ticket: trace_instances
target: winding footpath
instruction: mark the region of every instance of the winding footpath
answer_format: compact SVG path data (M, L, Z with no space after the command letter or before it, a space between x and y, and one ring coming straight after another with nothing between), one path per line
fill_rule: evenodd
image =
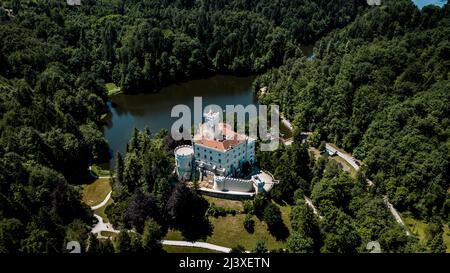
M164 245L176 246L185 247L193 247L206 249L215 251L219 252L228 253L231 251L231 248L226 247L212 244L203 242L176 241L176 240L161 240L161 244ZM92 228L91 233L96 234L98 238L106 239L111 238L106 236L101 235L101 232L105 232L120 233L120 231L115 229L114 228L111 223L105 223L102 217L94 213L94 217L98 220L98 223ZM97 205L91 206L91 210L96 210L103 207L107 204L111 197L112 191L110 191L103 201Z
M317 208L315 206L310 198L309 199L306 195L304 196L305 202L311 209L312 209L314 214L316 215L321 219L323 219L323 216L320 215Z
M91 210L96 210L106 205L106 204L109 200L111 197L112 191L110 191L107 195L105 199L99 204L97 205L91 206Z
M164 245L176 246L183 247L193 247L207 249L219 252L225 253L229 253L231 250L231 248L216 245L208 243L202 242L191 242L185 241L165 240L161 240L161 243Z
M109 238L102 235L101 236L101 232L105 231L108 232L118 233L121 231L114 229L114 228L111 223L106 223L104 222L102 217L94 213L94 216L98 221L92 229L91 232L95 234L100 238ZM97 205L91 206L91 210L95 211L96 210L105 206L110 199L111 197L112 191L110 191L102 202Z

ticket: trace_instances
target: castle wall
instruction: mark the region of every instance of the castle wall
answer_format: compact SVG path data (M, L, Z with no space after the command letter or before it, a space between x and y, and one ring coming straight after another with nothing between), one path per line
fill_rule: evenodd
M220 191L227 191L248 192L253 192L254 190L254 184L252 180L239 179L227 177L219 176L215 176L214 179L214 189Z

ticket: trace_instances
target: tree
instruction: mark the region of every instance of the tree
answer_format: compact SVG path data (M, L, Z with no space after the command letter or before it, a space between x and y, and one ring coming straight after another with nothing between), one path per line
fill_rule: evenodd
M89 253L99 253L101 248L100 243L95 234L90 233L88 239L87 247L86 252Z
M267 197L265 193L258 193L255 197L253 201L253 206L255 215L259 218L262 218L266 207L269 203L269 199Z
M264 210L264 220L267 224L270 230L277 226L281 224L283 221L281 217L281 212L279 208L274 204L270 202Z
M142 247L144 252L148 253L152 253L154 254L163 252L161 243L160 242L163 236L163 234L161 230L161 226L155 221L152 219L148 219L145 223L144 229L142 237Z
M438 222L431 222L426 226L425 231L425 238L427 245L433 253L445 253L446 251L446 247L443 240L443 236L444 230L443 232L442 224Z
M334 212L326 216L324 220L324 224L323 228L324 234L323 247L321 248L321 252L332 253L356 253L358 248L361 244L361 239L358 233L354 224L349 216L339 210L335 210Z
M113 244L110 239L106 239L108 240L103 240L99 241L99 247L98 252L103 254L114 253L115 251Z
M86 224L81 221L80 219L76 219L71 223L67 226L66 231L66 238L65 238L67 242L74 241L76 241L80 243L81 249L86 249L86 243L88 238L89 230Z
M271 203L265 208L264 213L264 220L267 224L269 230L271 234L275 236L278 240L284 240L288 237L289 233L288 229L285 225L281 216L281 211L275 204Z
M172 227L179 229L186 238L194 240L209 235L211 232L211 227L209 221L205 216L208 208L208 202L194 191L186 186L184 183L178 183L167 203L166 209Z
M292 208L290 215L291 225L293 230L298 233L309 239L312 239L313 244L311 245L317 253L322 245L322 237L319 224L317 217L309 206L307 206L304 202Z
M245 228L247 232L252 233L254 232L254 228L255 224L254 219L253 221L252 216L251 214L247 214L244 219L244 228Z
M123 183L124 181L123 177L124 173L124 165L123 158L120 152L117 152L116 155L116 159L115 170L116 178L119 183Z
M410 238L406 234L405 230L400 225L396 225L389 228L380 236L379 241L383 252L388 253L415 253L421 250L417 245L418 243L414 238Z
M314 243L312 239L306 236L301 232L293 232L289 237L287 241L289 251L295 253L310 253L314 252Z
M131 239L130 235L129 235L127 230L121 230L121 232L117 235L116 244L116 252L119 253L128 253L132 252Z
M266 241L264 240L258 240L256 244L254 250L253 248L252 252L257 253L267 253L268 251L266 245Z
M141 233L144 227L144 224L147 219L153 217L159 217L158 213L154 198L150 195L145 194L141 190L137 189L132 198L125 213L125 220L128 227L135 227L138 232Z
M23 240L22 247L21 251L28 253L56 253L62 250L56 246L56 242L55 238L51 237L50 232L43 230L33 229L27 238Z
M24 228L22 223L18 219L14 218L4 219L0 220L0 253L7 254L18 253L20 246L21 241L24 235Z

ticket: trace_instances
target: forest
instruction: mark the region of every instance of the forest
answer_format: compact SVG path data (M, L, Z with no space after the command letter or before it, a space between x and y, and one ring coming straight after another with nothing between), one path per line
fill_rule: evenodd
M369 11L341 30L334 31L316 43L314 61L294 60L259 77L255 83L255 93L263 86L267 86L269 91L260 98L265 103L276 103L299 130L315 132L320 141L332 142L354 154L366 163L365 174L374 181L378 192L386 194L398 209L411 212L417 217L429 220L436 218L448 223L450 219L450 196L448 192L450 178L450 133L449 126L450 84L449 80L450 56L450 21L448 4L443 8L429 6L420 11L409 1L391 1L381 8Z
M102 129L104 116L108 114L106 83L113 82L125 93L154 92L169 84L216 74L259 75L254 83L255 92L263 104L276 103L295 126L294 144L271 153L258 153L258 164L280 178L280 182L269 195L257 196L248 210L276 229L280 216L272 202L291 205L292 232L286 238L289 252L364 252L367 241L380 240L388 252L443 251L442 225L450 222L450 154L449 127L450 7L426 7L421 11L408 0L386 0L381 7L368 7L365 0L275 0L118 0L82 1L82 6L68 6L64 0L2 0L0 15L0 253L64 253L67 241L78 239L89 252L162 252L160 241L169 228L178 230L188 239L202 239L214 231L207 217L209 206L205 199L190 188L174 183L172 151L176 145L166 132L134 131L124 155L114 155L115 163L113 190L114 205L108 207L106 213L117 229L135 229L135 233L122 232L114 246L108 241L99 241L88 231L95 221L89 207L81 202L81 186L88 178L90 164L108 161L111 157ZM297 135L307 130L318 137L317 148L327 141L349 150L365 162L364 170L355 179L344 173L326 156L313 160ZM380 196L386 194L399 211L409 211L416 217L433 224L426 249L413 238L405 236L404 232L387 213ZM317 205L324 219L320 219L299 199L308 194ZM314 55L308 59L302 52L301 47L314 44ZM362 185L366 177L375 181L375 188L368 189ZM266 85L268 93L258 93Z

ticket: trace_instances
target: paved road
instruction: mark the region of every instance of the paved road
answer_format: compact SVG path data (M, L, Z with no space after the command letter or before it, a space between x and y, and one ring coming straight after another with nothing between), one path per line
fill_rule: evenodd
M337 153L335 154L342 158L349 164L357 171L359 171L360 167L360 162L348 153L344 153L335 148L328 143L326 143L326 150L331 152L332 153Z
M91 232L95 234L99 234L97 236L100 238L106 238L105 236L101 236L100 232L105 231L116 233L119 233L120 231L119 230L115 230L111 224L109 223L104 223L103 218L96 214L94 214L94 217L97 218L98 222L92 229Z
M329 144L327 142L326 147L326 149L332 153L336 153L336 155L340 157L346 161L348 163L357 171L360 169L360 161L356 159L352 156L350 154L341 152L333 147ZM387 196L383 196L383 199L386 205L396 221L396 222L405 227L406 227L400 215L393 205L394 204L390 203ZM369 186L373 186L374 184L372 180L366 179L367 182ZM409 237L410 233L407 229L406 233ZM356 163L358 162L359 164Z

